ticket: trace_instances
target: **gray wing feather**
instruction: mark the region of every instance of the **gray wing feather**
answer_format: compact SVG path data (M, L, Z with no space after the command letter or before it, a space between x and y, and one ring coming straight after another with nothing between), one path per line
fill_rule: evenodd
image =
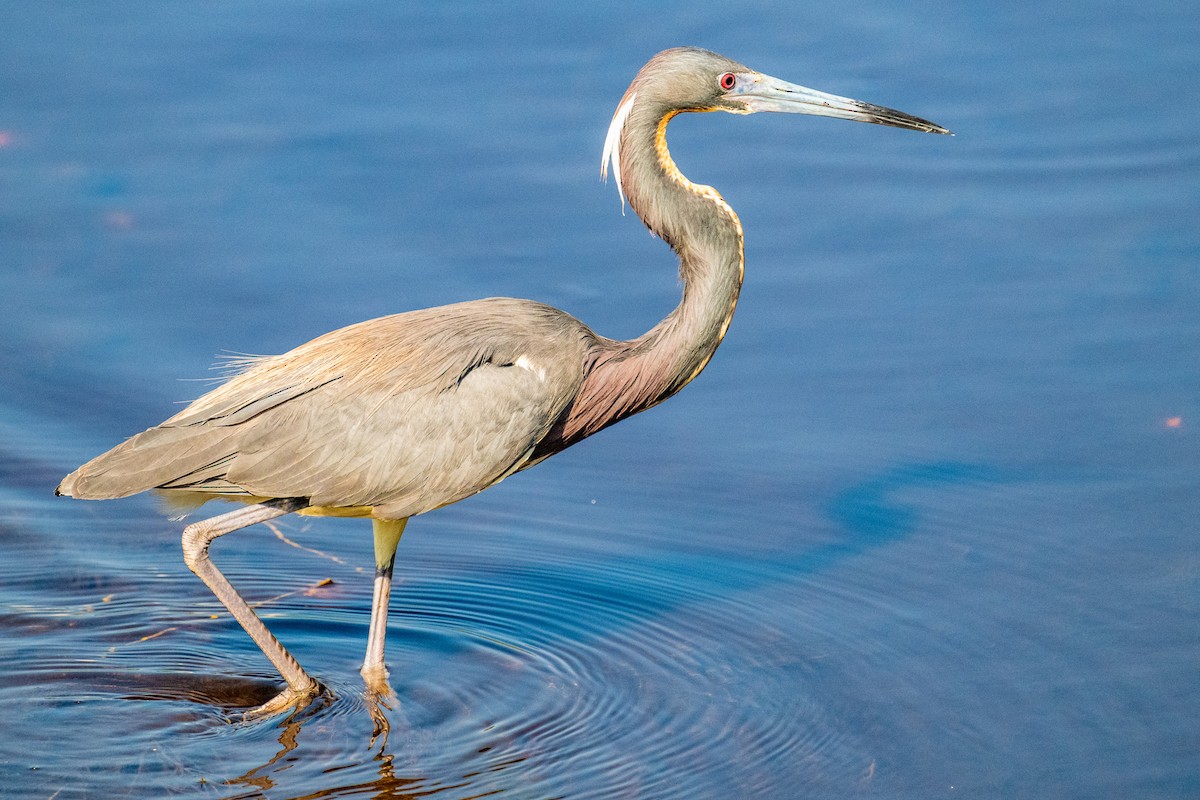
M236 435L228 429L152 428L127 440L115 448L85 464L65 478L58 488L58 493L84 499L104 499L124 497L169 483L187 479L190 474L204 471L206 466L230 462L237 449L232 440Z
M450 503L488 487L515 469L547 431L569 399L533 372L519 367L488 365L473 370L452 388L435 391L427 387L386 397L357 396L336 404L337 414L310 415L304 406L323 402L320 394L262 421L244 443L228 470L228 480L260 496L306 496L314 506L387 506L386 516L410 516Z
M151 488L217 494L242 494L263 497L307 497L314 506L379 506L387 516L408 516L452 502L487 487L518 468L577 392L582 379L584 355L595 337L584 325L555 309L527 301L492 299L386 317L329 333L281 356L264 358L168 420L83 465L64 480L58 491L83 498L121 497Z

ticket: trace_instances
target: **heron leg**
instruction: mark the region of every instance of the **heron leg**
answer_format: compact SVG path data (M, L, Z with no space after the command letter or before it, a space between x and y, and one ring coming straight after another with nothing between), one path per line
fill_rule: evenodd
M397 520L387 520L373 519L374 544L376 565L371 616L366 654L361 672L371 691L384 697L391 693L387 681L388 675L384 661L386 627L395 552L407 522L405 518Z
M185 563L207 586L242 626L280 673L287 684L287 689L262 706L247 712L247 716L273 714L299 704L319 692L319 685L306 672L270 631L210 559L209 546L213 540L230 532L289 513L305 506L305 501L297 499L283 499L247 507L191 524L185 528L182 538Z

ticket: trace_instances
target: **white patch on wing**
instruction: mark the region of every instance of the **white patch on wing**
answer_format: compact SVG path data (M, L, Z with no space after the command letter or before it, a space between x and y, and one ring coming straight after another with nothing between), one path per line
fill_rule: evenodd
M625 198L622 184L620 158L620 143L621 133L630 113L637 94L635 91L619 106L614 115L607 132L602 154L601 173L602 179L607 180L608 166L610 162L613 174L622 204L622 214L624 214Z
M545 370L539 367L525 355L521 355L513 364L518 367L534 373L540 380L544 381L546 376Z

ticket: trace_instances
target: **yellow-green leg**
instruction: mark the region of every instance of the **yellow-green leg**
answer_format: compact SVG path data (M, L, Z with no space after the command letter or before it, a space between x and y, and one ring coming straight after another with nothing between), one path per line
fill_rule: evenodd
M361 672L370 690L384 696L391 692L387 682L388 675L384 661L386 626L395 552L407 522L406 518L397 520L373 520L374 543L376 566L371 616L366 655Z

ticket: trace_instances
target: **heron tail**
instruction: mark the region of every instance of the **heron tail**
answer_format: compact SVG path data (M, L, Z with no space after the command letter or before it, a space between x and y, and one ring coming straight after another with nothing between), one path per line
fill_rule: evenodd
M56 495L85 499L116 499L151 489L199 489L220 490L227 466L235 458L234 429L206 426L189 427L154 427L134 436L112 449L87 462L65 477L56 489Z

